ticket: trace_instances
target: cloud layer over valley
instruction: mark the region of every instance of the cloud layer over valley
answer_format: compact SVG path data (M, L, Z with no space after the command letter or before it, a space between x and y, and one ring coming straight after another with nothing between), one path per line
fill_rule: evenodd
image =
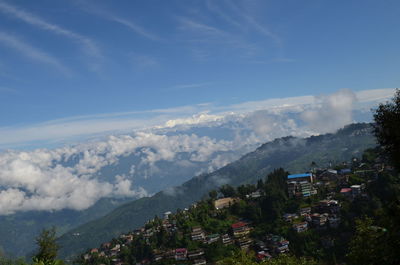
M321 133L332 132L354 121L364 121L370 119L370 108L392 97L394 89L357 91L341 90L329 95L296 97L283 99L271 99L228 106L217 106L213 104L203 104L172 109L78 117L24 127L0 128L0 146L34 146L37 142L51 144L80 139L82 143L53 148L33 149L29 151L5 150L0 153L0 215L12 214L19 211L40 210L51 211L63 209L83 210L88 208L101 198L108 197L128 197L137 198L150 195L160 190L177 185L200 173L212 171L223 166L263 143L279 137L290 135L302 137ZM95 140L86 140L94 135L101 135Z

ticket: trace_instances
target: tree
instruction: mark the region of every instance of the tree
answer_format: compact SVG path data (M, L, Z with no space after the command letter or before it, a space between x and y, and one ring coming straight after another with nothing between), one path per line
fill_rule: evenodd
M218 194L219 193L215 190L211 190L209 193L209 197L213 200L215 200L217 198Z
M227 184L224 185L219 188L219 190L223 195L225 197L232 197L236 196L236 192L235 188Z
M380 145L382 146L389 156L397 169L400 169L400 107L400 90L397 89L394 97L391 102L387 102L384 104L380 104L376 110L375 109L374 118L375 123L374 126L374 133Z
M356 220L356 231L349 245L350 251L347 256L351 264L359 265L376 264L392 264L387 261L388 255L386 255L387 247L386 229L379 227L373 225L373 219L366 217L368 218Z
M306 258L304 257L298 258L294 256L288 255L283 254L270 260L265 260L260 263L255 261L255 258L253 254L246 253L246 252L241 251L230 257L228 257L216 263L219 265L261 265L259 264L266 265L317 265L318 263L317 261L311 258Z
M56 260L57 254L59 247L57 243L56 242L56 231L54 226L53 228L49 229L44 229L36 239L36 242L39 248L36 254L33 258L35 264L51 265L56 264L62 264L62 262Z

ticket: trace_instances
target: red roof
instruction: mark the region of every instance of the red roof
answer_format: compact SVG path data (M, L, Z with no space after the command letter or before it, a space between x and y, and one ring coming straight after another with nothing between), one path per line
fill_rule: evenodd
M232 224L231 228L232 227L234 229L240 228L245 226L248 224L244 222L237 222L239 223Z
M187 252L187 249L185 248L179 248L174 251L177 253L182 253Z
M345 193L350 192L353 190L350 188L342 188L340 192L341 193Z

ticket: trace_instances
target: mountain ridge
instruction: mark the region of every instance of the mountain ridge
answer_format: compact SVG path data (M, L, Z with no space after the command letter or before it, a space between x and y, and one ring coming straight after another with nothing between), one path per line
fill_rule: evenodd
M238 160L227 165L211 173L197 176L179 186L156 193L154 196L140 199L123 205L101 218L90 222L70 231L59 238L61 248L60 253L61 257L71 257L74 253L83 252L88 248L93 247L122 233L135 229L156 215L160 215L166 211L173 211L179 208L183 208L200 199L210 190L225 184L229 184L235 186L253 182L264 176L275 168L283 167L292 172L307 170L312 161L318 164L326 164L344 161L360 154L364 150L376 144L371 132L371 125L365 124L353 124L345 127L334 134L328 134L304 138L288 137L280 138L262 145L254 151L243 156Z

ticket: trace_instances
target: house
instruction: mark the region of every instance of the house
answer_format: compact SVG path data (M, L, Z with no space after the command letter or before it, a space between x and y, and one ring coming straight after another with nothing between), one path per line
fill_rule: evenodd
M169 216L173 213L170 211L168 211L164 213L164 218L165 220L169 219Z
M160 261L164 258L164 257L163 253L157 253L156 255L155 253L153 259L155 262Z
M256 257L258 261L270 260L273 257L267 252L263 251L259 251L259 253L258 251Z
M201 227L196 227L192 228L192 230L191 237L193 241L204 241L205 239L205 235Z
M228 234L224 234L223 236L222 234L222 243L225 245L232 244L233 242L231 238L230 238Z
M110 250L113 251L119 252L120 250L120 246L121 248L120 244L117 244Z
M351 174L352 171L350 170L352 169L346 168L342 169L340 169L338 173L342 175L349 174Z
M340 210L340 205L338 201L336 200L321 200L316 208L317 212L322 213L332 213L330 214L338 213Z
M299 181L307 181L312 183L313 181L313 174L311 173L302 173L300 174L296 174L288 175L287 178L288 180Z
M220 199L214 201L214 207L218 210L228 207L234 203L238 200L238 198L228 197Z
M194 260L193 264L196 265L206 265L206 260L204 259L196 259L198 260Z
M237 240L237 244L242 250L247 249L249 248L253 241L252 239L248 238L241 238Z
M312 184L313 182L313 174L311 173L302 173L304 174L300 174L288 175L287 180L288 189L288 193L289 197L308 197L314 194L316 194L316 190L314 189Z
M349 198L352 197L352 189L350 188L343 188L340 190L340 194L341 194Z
M269 235L266 236L266 242L269 248L274 250L277 254L285 253L289 251L289 241L282 237L283 236L269 234Z
M261 196L261 192L258 190L256 191L246 195L246 198L250 198L254 199L262 197Z
M128 234L126 235L124 234L119 237L125 241L125 243L129 243L128 244L132 242L134 237L132 234Z
M300 215L303 216L310 214L311 214L311 207L303 207L305 208L301 208L300 211Z
M196 249L198 250L190 251L188 252L187 257L190 259L198 259L204 255L204 250L200 249Z
M218 234L210 234L212 235L208 235L206 238L208 244L210 244L218 241L220 237L220 235Z
M299 217L297 216L299 215L290 213L285 213L283 216L283 217L286 222L291 222L295 219Z
M361 194L361 185L353 185L350 187L352 192L352 196L355 197Z
M110 249L111 247L111 243L109 242L105 242L107 243L103 243L101 246L101 248L107 250L105 249Z
M234 237L237 238L242 237L249 234L250 233L250 229L247 224L248 223L242 222L238 222L231 225L231 226L233 233Z
M297 233L303 232L308 230L308 223L306 222L303 222L299 223L293 224L293 229L297 232L299 232Z
M318 175L318 179L322 180L323 181L334 181L338 179L338 173L337 171L332 169L329 169L322 172Z
M311 215L312 224L316 227L319 228L325 227L327 221L327 217L330 215L326 213L323 214L315 213Z
M169 250L165 252L164 251L163 257L166 259L174 259L175 257L175 250Z
M179 248L175 250L175 260L186 260L188 251L187 250L186 248Z

